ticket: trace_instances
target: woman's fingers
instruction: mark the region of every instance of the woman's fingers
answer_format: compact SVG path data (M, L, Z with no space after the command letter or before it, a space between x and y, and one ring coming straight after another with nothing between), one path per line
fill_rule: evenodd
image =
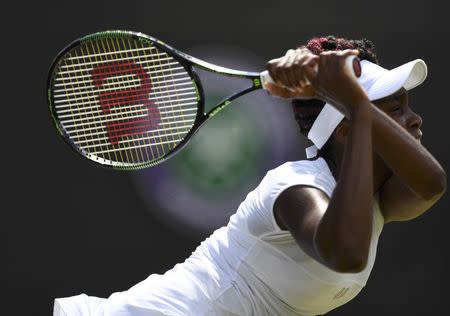
M287 98L291 97L304 98L310 98L315 96L325 100L332 100L336 102L340 101L342 95L346 101L348 93L352 90L346 92L350 84L355 84L354 80L345 69L345 61L348 56L353 55L358 56L358 50L331 51L323 52L319 56L312 54L307 48L300 48L295 50L288 50L283 57L271 60L267 65L269 73L276 84L271 86L269 90L271 94Z
M300 75L302 77L298 79L299 85L303 88L307 86L311 86L311 82L316 78L318 70L318 63L319 57L315 55L311 55L305 60L299 73L299 77Z
M281 86L275 84L267 83L266 85L266 89L270 95L285 98L292 98L309 99L314 97L315 93L314 89L310 86L303 88L298 88L294 90L283 87L279 87Z
M270 95L285 98L290 98L295 97L298 93L297 91L288 89L284 87L282 87L276 84L268 83L266 85L266 89Z
M314 76L314 70L317 66L318 57L305 48L301 48L294 50L288 50L285 55L286 56L269 61L266 68L274 81L278 86L283 88L283 91L287 90L291 92L290 95L293 94L298 95L304 92L305 88L310 85L310 78ZM311 93L307 94L311 96Z

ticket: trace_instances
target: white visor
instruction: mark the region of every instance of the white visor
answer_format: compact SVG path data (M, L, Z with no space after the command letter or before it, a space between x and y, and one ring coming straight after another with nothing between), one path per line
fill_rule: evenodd
M362 71L358 81L365 90L371 102L393 94L402 88L409 90L414 88L421 84L427 77L427 67L424 61L420 59L416 59L391 70L388 70L378 65L366 60L361 60L361 65ZM326 103L313 124L308 134L308 138L315 144L305 149L307 158L311 158L316 156L318 151L328 140L337 126L345 116L330 104Z

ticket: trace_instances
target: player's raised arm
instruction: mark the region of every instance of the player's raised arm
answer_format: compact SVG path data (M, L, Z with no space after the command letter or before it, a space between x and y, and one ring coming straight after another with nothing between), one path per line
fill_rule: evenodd
M376 106L372 106L373 116L373 139L374 149L383 160L393 173L380 189L380 202L386 222L408 220L418 216L427 210L439 200L446 191L446 172L435 158L420 142L422 135L420 128L422 124L422 118L409 107L407 90L403 89L392 96L378 101Z
M322 53L318 58L297 56L298 64L294 66L286 60L281 59L268 68L275 82L286 89L298 92L302 98L302 88L296 89L294 84L306 76L311 83L318 98L331 103L345 111L350 120L348 131L337 129L337 140L343 142L347 134L338 180L334 193L329 201L317 190L302 186L294 187L283 192L277 200L274 209L279 221L290 231L300 246L312 256L333 270L344 272L360 272L366 265L372 232L373 206L373 176L372 165L371 108L366 94L356 81L354 75L344 70L344 59L355 52L352 51ZM317 62L319 71L315 73L309 62L302 61ZM300 55L309 55L306 50L296 52ZM293 59L288 54L285 59ZM271 92L277 95L277 90Z

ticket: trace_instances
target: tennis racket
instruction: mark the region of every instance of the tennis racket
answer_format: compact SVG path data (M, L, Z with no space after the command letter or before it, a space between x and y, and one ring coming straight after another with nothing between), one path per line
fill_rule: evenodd
M74 150L89 160L106 167L124 170L140 169L153 166L167 160L183 148L204 123L226 107L235 99L250 92L263 88L272 81L266 70L261 73L233 70L209 63L188 55L150 36L136 32L115 30L96 33L77 39L60 52L50 68L47 86L50 112L55 126L61 136ZM204 112L204 93L199 76L195 73L195 67L223 75L248 79L251 84L246 89L237 92L221 101L208 112Z

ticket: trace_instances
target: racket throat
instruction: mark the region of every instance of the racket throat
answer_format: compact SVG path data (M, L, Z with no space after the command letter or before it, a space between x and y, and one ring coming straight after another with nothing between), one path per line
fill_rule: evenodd
M262 87L254 85L242 91L236 93L224 99L216 106L212 109L206 114L207 118L210 118L214 116L229 105L230 104L231 104L233 100L238 98L241 96L256 90L260 89Z

